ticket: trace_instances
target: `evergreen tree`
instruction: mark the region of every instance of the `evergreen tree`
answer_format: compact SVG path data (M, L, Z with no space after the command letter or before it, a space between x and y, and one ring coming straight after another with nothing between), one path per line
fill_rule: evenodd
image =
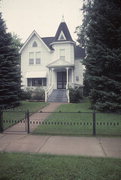
M4 20L2 19L2 15L0 12L0 108L14 107L19 104L20 85L20 69L18 63L18 62L19 57L18 50L14 47L13 42L11 35L11 34L6 32L6 26Z
M21 39L19 37L16 33L11 33L12 38L14 47L18 49L18 53L20 49L23 45L23 43L21 43Z
M87 55L83 62L86 68L86 77L89 83L89 86L91 90L90 97L92 104L96 109L104 111L112 111L121 110L121 0L94 0L92 1L88 0L86 4L85 3L83 8L84 14L84 18L83 25L77 29L79 29L78 37L81 44L85 45Z

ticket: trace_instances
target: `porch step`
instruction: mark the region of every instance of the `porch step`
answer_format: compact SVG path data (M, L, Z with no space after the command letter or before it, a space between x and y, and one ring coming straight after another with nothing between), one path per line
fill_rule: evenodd
M54 90L53 90L48 99L48 102L66 102L64 103L68 102L67 95L66 94L66 90L64 89L60 90L62 89L56 89Z

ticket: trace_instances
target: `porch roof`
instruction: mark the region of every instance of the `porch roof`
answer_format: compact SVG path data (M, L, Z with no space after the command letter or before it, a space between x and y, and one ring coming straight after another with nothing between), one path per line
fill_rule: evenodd
M72 64L64 60L60 59L57 60L47 65L47 67L71 67L75 65L73 64Z
M45 71L38 71L34 72L27 72L26 74L26 78L45 78L47 76L47 72Z

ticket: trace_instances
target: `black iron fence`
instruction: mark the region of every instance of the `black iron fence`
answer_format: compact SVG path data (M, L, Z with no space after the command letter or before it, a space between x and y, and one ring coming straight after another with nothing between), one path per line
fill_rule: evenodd
M0 132L7 131L15 132L14 131L20 132L18 131L37 134L42 134L63 135L112 135L116 135L120 136L121 134L121 114L119 113L109 113L89 112L80 112L82 111L74 112L44 112L40 111L35 113L27 111L0 111Z

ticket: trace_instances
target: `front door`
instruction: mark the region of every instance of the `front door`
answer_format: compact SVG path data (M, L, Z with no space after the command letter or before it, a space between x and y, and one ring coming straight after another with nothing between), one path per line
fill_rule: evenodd
M57 89L66 89L66 72L57 72Z

